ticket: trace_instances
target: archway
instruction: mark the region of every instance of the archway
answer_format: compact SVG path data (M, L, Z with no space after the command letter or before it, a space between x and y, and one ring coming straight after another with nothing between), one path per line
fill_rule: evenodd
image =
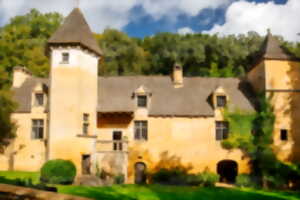
M234 183L237 175L238 173L238 166L237 162L236 162L232 160L221 160L217 165L217 172L220 176L220 182L230 183Z
M145 163L139 162L135 164L135 184L145 184L146 182L146 167Z

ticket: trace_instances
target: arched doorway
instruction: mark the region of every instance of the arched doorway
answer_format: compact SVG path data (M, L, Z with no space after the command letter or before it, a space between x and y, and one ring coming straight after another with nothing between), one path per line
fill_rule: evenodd
M238 165L235 161L231 160L221 160L217 165L217 172L220 176L220 182L230 183L234 183L237 175L238 173Z
M135 184L145 184L146 182L146 167L145 163L139 162L135 164Z

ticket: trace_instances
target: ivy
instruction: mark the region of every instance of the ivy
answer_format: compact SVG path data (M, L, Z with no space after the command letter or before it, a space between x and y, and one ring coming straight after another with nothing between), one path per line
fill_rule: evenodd
M245 154L249 156L252 169L251 176L258 184L266 188L269 187L277 188L287 187L289 181L300 176L299 166L289 163L284 163L278 160L272 148L273 140L273 132L275 117L272 107L268 100L265 96L261 95L259 97L259 106L256 113L237 111L232 112L227 109L224 110L224 118L230 123L230 134L229 138L223 141L222 144L223 148L230 149L241 149Z

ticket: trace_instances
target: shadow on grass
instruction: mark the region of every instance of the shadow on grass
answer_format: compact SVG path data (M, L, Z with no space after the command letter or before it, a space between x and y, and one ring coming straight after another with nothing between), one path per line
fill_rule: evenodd
M101 187L93 187L71 186L59 186L59 192L62 193L70 194L87 197L95 199L104 200L172 200L195 200L193 199L202 200L230 200L234 199L243 200L285 200L292 199L294 200L299 198L299 194L280 192L262 192L253 190L245 191L238 189L214 188L186 187L171 186L151 185L144 186L128 185L123 186Z

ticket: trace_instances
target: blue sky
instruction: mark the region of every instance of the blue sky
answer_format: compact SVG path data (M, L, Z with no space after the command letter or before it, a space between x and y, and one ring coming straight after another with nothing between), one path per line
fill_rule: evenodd
M177 20L173 23L168 20L168 18L163 18L159 20L153 19L151 15L146 15L142 17L137 21L133 21L122 29L131 36L138 37L142 37L152 35L158 32L175 32L182 27L187 27L191 28L194 32L200 32L205 30L207 31L211 29L216 23L221 25L225 23L225 16L227 8L232 4L226 5L226 6L214 9L208 8L210 9L204 9L195 16L190 16L186 14L179 15ZM263 3L272 2L275 4L285 4L288 0L248 0L248 2ZM132 10L132 12L139 12L137 13L143 12L141 7L137 7Z
M194 33L202 32L203 33L213 34L217 33L223 35L245 33L249 31L255 31L262 35L266 34L266 29L270 28L274 34L282 35L286 39L292 41L300 41L300 37L296 34L300 32L300 23L298 22L300 18L300 0L80 0L80 6L93 30L95 32L101 33L104 29L109 27L124 31L131 36L138 37L150 36L159 32L177 32L181 34ZM24 14L34 7L44 13L56 11L62 13L65 17L74 7L77 0L0 0L0 25L6 24L11 17Z

